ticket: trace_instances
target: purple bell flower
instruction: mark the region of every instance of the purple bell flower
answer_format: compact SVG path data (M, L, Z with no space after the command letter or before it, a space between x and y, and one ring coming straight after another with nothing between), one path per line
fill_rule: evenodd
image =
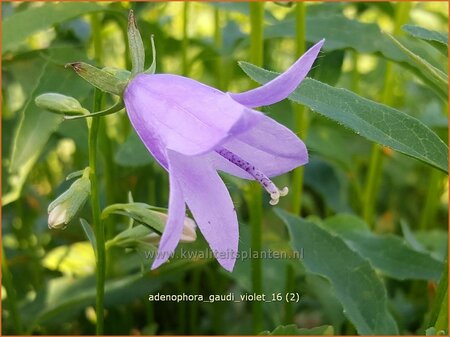
M243 93L225 93L186 77L168 74L138 74L130 82L124 92L124 100L127 112L133 126L147 148L154 157L169 173L170 191L168 219L152 269L157 268L169 258L180 241L187 204L197 224L219 262L227 271L232 271L236 260L239 235L237 215L229 193L217 172L222 171L239 177L258 181L271 197L271 204L275 205L280 197L287 194L288 188L279 189L269 178L288 172L308 162L308 155L305 145L292 131L253 108L273 104L287 98L306 76L317 57L324 39L310 49L285 72L265 85Z

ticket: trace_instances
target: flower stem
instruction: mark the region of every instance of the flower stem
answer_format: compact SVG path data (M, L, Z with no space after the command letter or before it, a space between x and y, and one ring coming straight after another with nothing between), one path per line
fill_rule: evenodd
M381 178L383 165L383 150L382 145L374 144L372 148L371 158L369 166L369 170L365 186L366 186L364 193L364 201L362 213L364 219L369 225L373 223L373 218L375 207L375 203ZM386 69L382 97L382 102L387 105L391 105L393 100L393 86L394 78L392 70L392 64L389 60L386 64ZM401 33L401 26L406 23L409 17L409 13L411 8L411 3L396 3L396 11L393 34L395 35Z
M183 4L183 19L182 30L183 28L182 35L183 33L182 42L182 75L187 77L188 73L188 62L187 58L188 40L188 25L189 9L189 5L190 5L188 1L184 1Z
M419 228L422 230L425 230L433 225L435 220L443 185L442 182L443 178L443 174L439 171L433 168L431 168L428 184L428 188L427 195L425 200L425 204L422 211L421 216Z
M448 332L448 255L445 261L443 271L438 287L436 295L427 326L428 327L435 327L437 331L443 330Z
M296 41L296 56L297 58L305 52L305 32L306 28L305 21L305 13L306 11L304 2L298 2L295 7L296 33L295 31ZM303 166L293 170L291 192L292 190L292 213L299 215L301 210L304 170ZM305 140L309 125L309 121L306 107L294 103L292 106L294 114L295 128L295 132L299 135L301 139Z
M259 66L263 66L263 34L264 2L250 2L250 21L251 25L250 40L250 57L252 63ZM262 247L262 220L263 216L262 201L262 192L258 183L251 183L249 191L250 192L248 203L252 238L251 241L251 249L255 252L260 252ZM262 283L262 269L261 260L257 258L251 259L252 273L252 288L254 293L261 294L263 290ZM253 331L256 335L262 331L262 315L263 317L262 305L258 300L252 303L253 327Z
M306 44L306 8L304 2L298 2L295 7L294 11L296 24L295 27L295 32L296 58L300 57L305 52ZM301 212L304 177L304 167L302 166L293 171L291 187L292 195L291 203L292 212L299 216ZM292 106L294 116L295 132L299 135L301 139L305 140L308 132L309 124L308 112L305 106L293 103ZM292 267L289 263L286 267L286 292L293 292L295 274ZM294 315L293 304L290 302L285 302L285 313L284 320L286 324L291 323L293 320Z
M10 271L4 250L2 245L1 259L2 269L2 277L3 285L6 291L7 295L6 302L9 309L10 314L13 325L13 332L17 335L22 335L22 324L17 308L17 302L16 293L14 288L12 276Z
M96 259L96 314L97 318L96 335L104 335L104 291L106 263L105 254L105 236L103 223L100 218L101 213L100 208L99 194L97 176L97 142L99 126L99 118L93 117L89 129L89 140L88 144L89 148L89 159L91 190L92 226L93 225L97 244ZM100 90L95 89L94 98L94 106L93 111L97 111L101 108L102 94Z
M224 87L223 63L221 51L222 43L222 36L221 17L220 8L214 8L214 44L218 52L216 63L217 88L221 90L227 90Z

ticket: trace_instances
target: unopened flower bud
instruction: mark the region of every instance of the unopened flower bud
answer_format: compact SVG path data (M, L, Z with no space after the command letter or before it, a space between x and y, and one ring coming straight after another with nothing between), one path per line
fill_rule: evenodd
M180 242L192 242L196 240L196 225L195 221L190 218L186 217L185 218L183 225L182 236L181 234ZM154 213L158 215L165 224L167 221L168 215L164 213L154 211Z
M57 93L46 93L42 94L35 98L35 104L39 107L47 110L54 113L66 115L78 115L89 114L88 110L84 109L79 102L79 101L72 97L64 95Z
M84 172L82 177L76 180L68 189L49 205L48 210L48 224L50 229L58 229L65 228L75 215L83 206L90 193L89 169L87 168Z

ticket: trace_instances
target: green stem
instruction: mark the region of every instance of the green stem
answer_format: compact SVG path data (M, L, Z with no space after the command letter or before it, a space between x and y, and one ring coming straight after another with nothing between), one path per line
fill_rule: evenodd
M382 174L383 162L382 145L374 144L372 148L371 158L369 166L369 170L366 181L364 195L364 201L362 213L364 219L369 225L373 225L373 220L375 205ZM388 61L386 64L386 69L382 97L382 102L387 105L391 105L393 100L393 86L394 78L392 68L392 63ZM401 31L401 26L408 21L411 4L405 2L396 4L396 11L393 34L399 34Z
M107 124L105 118L100 118L100 141L102 152L103 165L105 168L104 172L104 176L106 195L106 204L109 205L116 203L116 184L117 180L116 167L114 164L112 159L113 157L112 140L108 137L107 130ZM109 220L105 220L102 226L106 227L106 234L105 241L110 238L114 237L115 231L115 225ZM112 249L107 252L106 260L112 261L114 252ZM111 276L113 265L109 263L106 267L106 274Z
M259 66L263 66L263 46L264 42L263 37L264 2L250 2L250 22L251 26L250 39L250 58L252 63ZM248 203L252 238L251 239L251 249L255 252L260 252L262 248L262 220L263 216L262 201L262 192L260 186L254 182L250 185ZM262 294L263 290L262 283L262 267L260 259L255 258L251 260L252 272L252 288L254 293ZM262 303L258 301L252 302L253 326L253 331L256 335L262 331L262 326L263 312Z
M442 181L443 176L441 172L437 170L432 168L430 174L428 184L428 189L424 207L423 208L419 228L425 230L432 227L434 223L439 203L442 186L443 186Z
M218 53L216 64L217 88L221 90L227 90L224 86L224 69L221 51L222 49L222 36L221 17L219 8L214 8L214 42L216 49Z
M182 30L183 28L182 35L183 33L182 42L182 75L187 77L188 73L188 62L187 58L188 40L188 25L189 7L189 3L190 2L186 1L183 4L183 21Z
M193 301L189 303L190 308L189 309L189 335L193 335L197 334L199 324L198 320L199 308L197 301ZM192 279L190 283L191 288L190 291L191 294L199 294L200 290L201 269L194 269L191 274Z
M358 52L354 50L352 50L351 53L353 61L353 66L351 80L351 90L356 93L359 93L359 85L360 75L358 69Z
M304 2L298 2L295 7L294 11L296 24L295 29L296 58L300 57L305 52L306 46L306 8ZM291 187L291 191L292 195L291 200L291 208L293 213L297 215L301 215L301 213L304 179L304 167L302 166L295 169L292 174ZM308 112L305 106L293 103L292 106L294 117L295 132L304 140L306 139L309 126L309 119ZM291 265L287 265L286 270L286 292L291 292L294 287L294 272ZM293 322L294 314L293 304L290 302L285 302L285 315L284 320L286 324Z
M286 269L286 278L285 291L286 293L290 293L294 292L295 288L295 272L293 267L292 264L287 264ZM284 324L292 324L294 319L294 307L292 303L290 302L286 302L285 304L284 311L285 309L284 316Z
M102 45L101 28L101 24L99 16L101 14L97 13L93 13L91 18L91 22L93 34L92 39L93 37L94 57L97 62L99 62L102 58ZM93 110L96 111L98 110Z
M436 295L435 301L432 309L427 327L435 327L437 331L442 330L448 331L448 256L445 261L443 273L440 280Z
M306 45L305 34L306 29L305 18L306 10L304 2L298 2L295 7L296 33L295 31L296 41L296 58L300 57L305 51L305 43ZM301 210L304 174L304 168L303 166L293 170L291 189L292 198L291 201L292 205L291 206L293 213L299 215ZM295 131L302 139L306 139L309 126L309 120L307 110L305 107L294 103L292 107L293 109L294 117Z
M372 224L372 221L375 207L375 203L380 181L381 179L383 160L382 151L382 147L377 144L373 144L372 149L370 162L369 166L369 170L365 186L364 194L363 213L363 217L367 224Z
M3 285L6 291L7 295L6 302L10 312L11 320L13 324L13 332L17 335L22 335L22 323L18 312L17 305L17 301L16 294L13 283L12 275L10 271L4 250L2 245L2 260L1 258L2 264L2 277Z
M101 213L100 208L99 193L97 175L97 142L99 126L99 118L92 118L89 130L89 164L90 170L91 192L92 223L95 233L97 246L96 257L96 310L97 322L96 331L97 335L104 335L104 291L106 263L105 254L105 240L104 225L100 218ZM100 90L95 89L94 98L94 105L93 110L96 111L101 108L102 94Z

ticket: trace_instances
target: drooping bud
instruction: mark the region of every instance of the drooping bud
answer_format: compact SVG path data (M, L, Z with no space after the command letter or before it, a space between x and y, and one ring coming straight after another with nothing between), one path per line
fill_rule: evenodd
M67 224L71 221L76 214L83 206L90 193L89 167L84 170L83 175L72 184L67 191L62 194L49 205L48 210L48 224L50 229L58 229L65 228Z
M72 97L64 95L57 93L44 93L35 98L35 104L39 107L47 110L54 113L66 115L82 115L87 114L90 112L82 107L78 100Z
M155 232L146 226L144 225L139 225L129 228L118 234L105 245L108 247L112 246L131 247L135 247L142 243L154 245L158 245L161 240L161 234ZM195 221L187 217L185 217L183 225L183 231L181 235L180 242L184 242L188 243L197 240L197 233L195 232L196 226ZM167 220L167 214L155 211L151 211L155 217L159 218L163 225L164 226Z
M168 218L167 214L159 211L153 210L154 207L143 203L133 203L126 204L116 204L109 206L103 210L102 215L103 220L111 214L118 214L127 216L141 224L127 229L119 234L107 243L107 246L118 245L116 246L131 247L143 243L156 245L160 243L161 236ZM192 242L196 240L196 223L191 219L185 216L180 242Z
M195 221L188 217L185 217L183 224L183 228L181 237L180 242L192 242L196 240L196 226L197 228ZM164 223L166 223L169 216L165 213L154 211L161 219Z
M143 42L140 33L138 29L133 10L130 10L128 20L128 39L130 54L132 65L132 69L131 74L133 76L144 71L145 53Z
M102 91L121 96L127 84L127 82L105 70L97 68L93 66L83 62L68 63L65 67L70 66L74 69L77 74L88 82Z

